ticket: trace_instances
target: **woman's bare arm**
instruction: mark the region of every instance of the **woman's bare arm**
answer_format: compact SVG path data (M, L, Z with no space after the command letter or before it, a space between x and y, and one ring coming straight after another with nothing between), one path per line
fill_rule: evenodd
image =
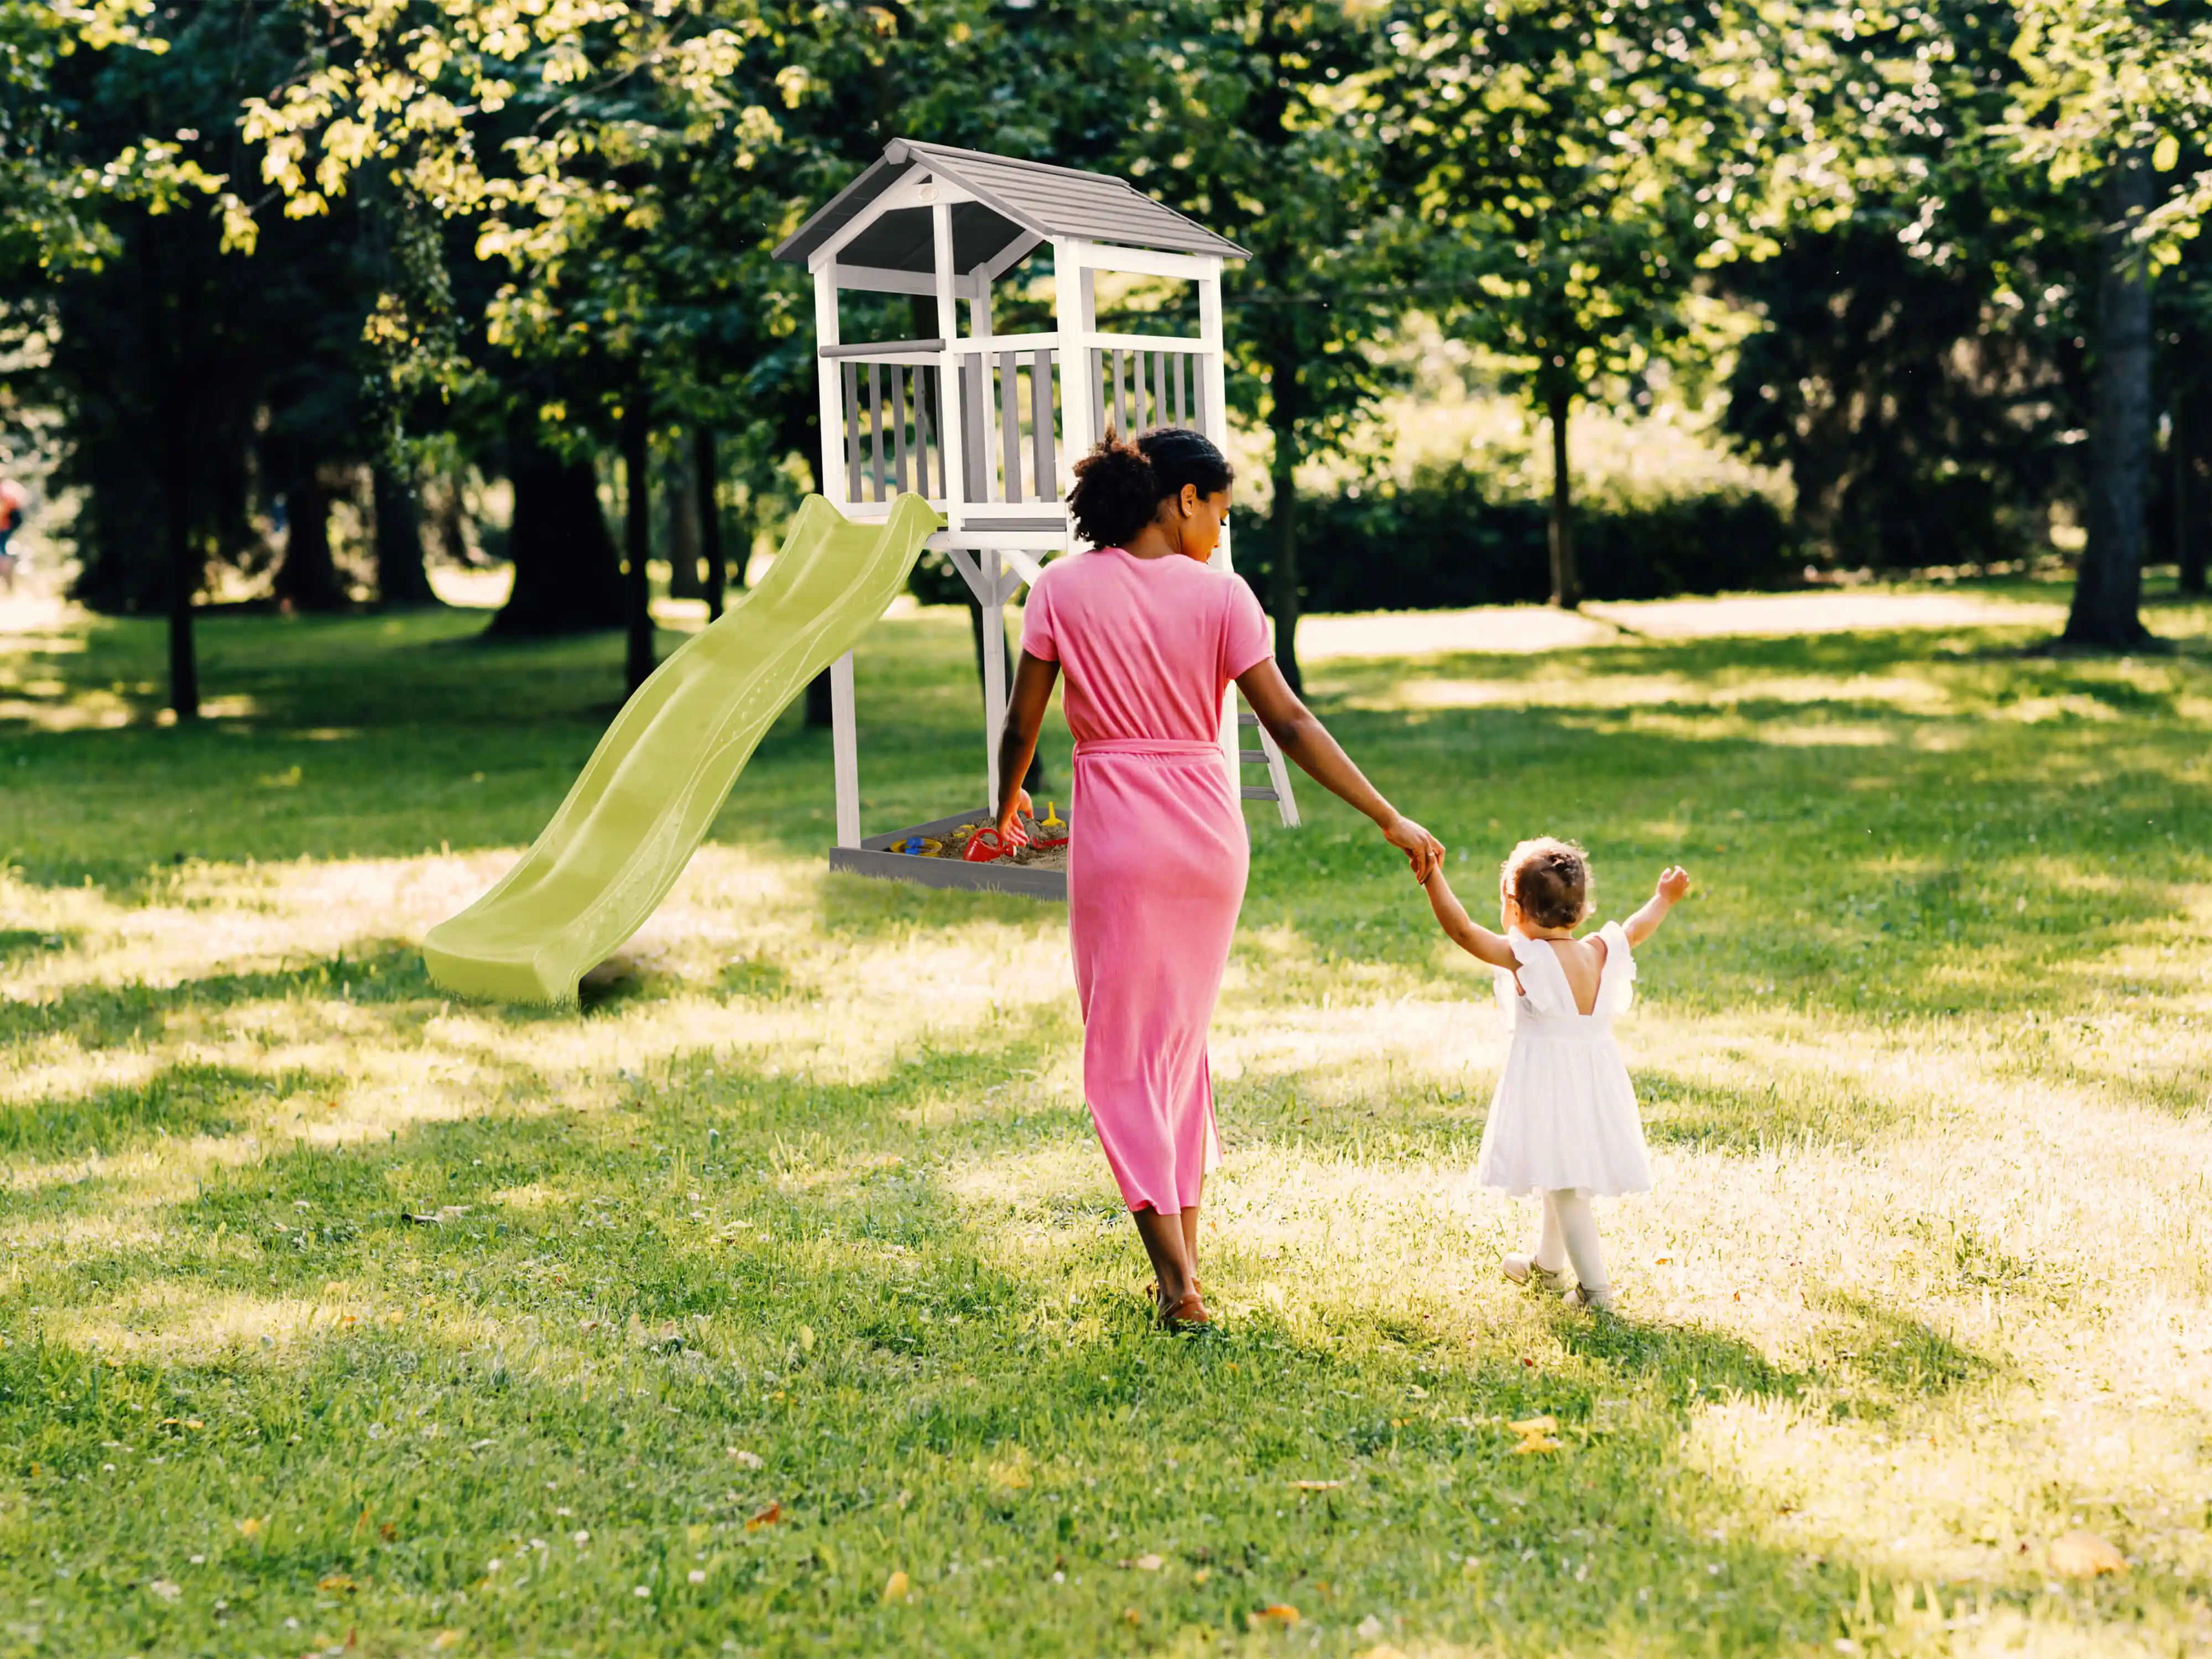
M1038 658L1024 651L1020 656L1000 740L1000 800L996 803L998 828L1002 837L1016 830L1015 818L1024 797L1021 781L1027 774L1059 672L1058 662Z
M1440 866L1429 873L1424 884L1437 918L1449 937L1462 948L1492 966L1512 969L1518 964L1506 938L1474 921L1455 896Z
M1314 780L1374 821L1389 842L1407 855L1415 879L1424 880L1441 864L1444 848L1425 828L1401 816L1370 783L1325 727L1287 684L1272 656L1249 668L1237 682L1249 705L1282 750Z

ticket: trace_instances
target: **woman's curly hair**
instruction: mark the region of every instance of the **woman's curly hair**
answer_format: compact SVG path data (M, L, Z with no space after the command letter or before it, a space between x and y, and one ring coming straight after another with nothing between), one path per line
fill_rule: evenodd
M1547 836L1523 841L1515 847L1501 865L1501 891L1517 903L1523 916L1540 927L1574 927L1590 914L1594 883L1586 851L1577 844Z
M1202 497L1228 489L1235 477L1232 467L1217 447L1202 434L1185 428L1157 428L1128 441L1111 430L1073 469L1076 481L1067 498L1079 534L1095 548L1122 546L1155 517L1162 501L1179 495L1185 483L1194 485Z

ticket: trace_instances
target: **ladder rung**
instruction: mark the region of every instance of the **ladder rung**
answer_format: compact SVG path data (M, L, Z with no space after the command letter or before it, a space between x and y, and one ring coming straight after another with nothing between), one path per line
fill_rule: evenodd
M1237 714L1237 722L1241 726L1250 727L1256 727L1259 723L1256 714L1247 712L1242 712Z
M1268 757L1265 750L1251 749L1243 749L1239 751L1241 763L1249 765L1261 765L1268 763Z
M1281 799L1272 787L1260 787L1244 786L1240 790L1242 799L1276 802Z

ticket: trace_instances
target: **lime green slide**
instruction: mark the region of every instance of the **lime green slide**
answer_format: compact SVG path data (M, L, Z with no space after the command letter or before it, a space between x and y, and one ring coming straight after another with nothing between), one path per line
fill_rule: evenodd
M619 711L564 801L532 848L494 887L465 910L434 927L424 940L425 965L435 983L457 994L518 1002L574 1005L580 976L611 954L644 922L673 885L768 726L812 678L855 644L897 595L939 518L921 496L903 495L881 525L854 524L819 495L805 500L773 566L757 587L668 658Z

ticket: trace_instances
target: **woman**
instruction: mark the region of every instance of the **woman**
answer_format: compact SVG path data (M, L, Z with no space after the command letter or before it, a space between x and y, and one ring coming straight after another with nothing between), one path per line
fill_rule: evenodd
M1242 580L1206 568L1230 509L1232 470L1214 444L1195 431L1165 428L1127 442L1110 435L1079 465L1069 501L1079 534L1097 550L1050 565L1033 588L1024 611L1023 647L1000 747L998 833L1016 842L1021 787L1058 674L1067 672L1065 712L1076 741L1071 817L1070 937L1085 1025L1085 1091L1103 1147L1152 1262L1159 1319L1170 1328L1208 1324L1196 1273L1197 1220L1205 1175L1218 1160L1206 1039L1248 875L1249 849L1241 807L1228 780L1218 738L1223 696L1231 679L1285 752L1317 781L1369 816L1424 880L1443 851L1429 832L1396 813L1291 690L1273 662L1261 607Z

